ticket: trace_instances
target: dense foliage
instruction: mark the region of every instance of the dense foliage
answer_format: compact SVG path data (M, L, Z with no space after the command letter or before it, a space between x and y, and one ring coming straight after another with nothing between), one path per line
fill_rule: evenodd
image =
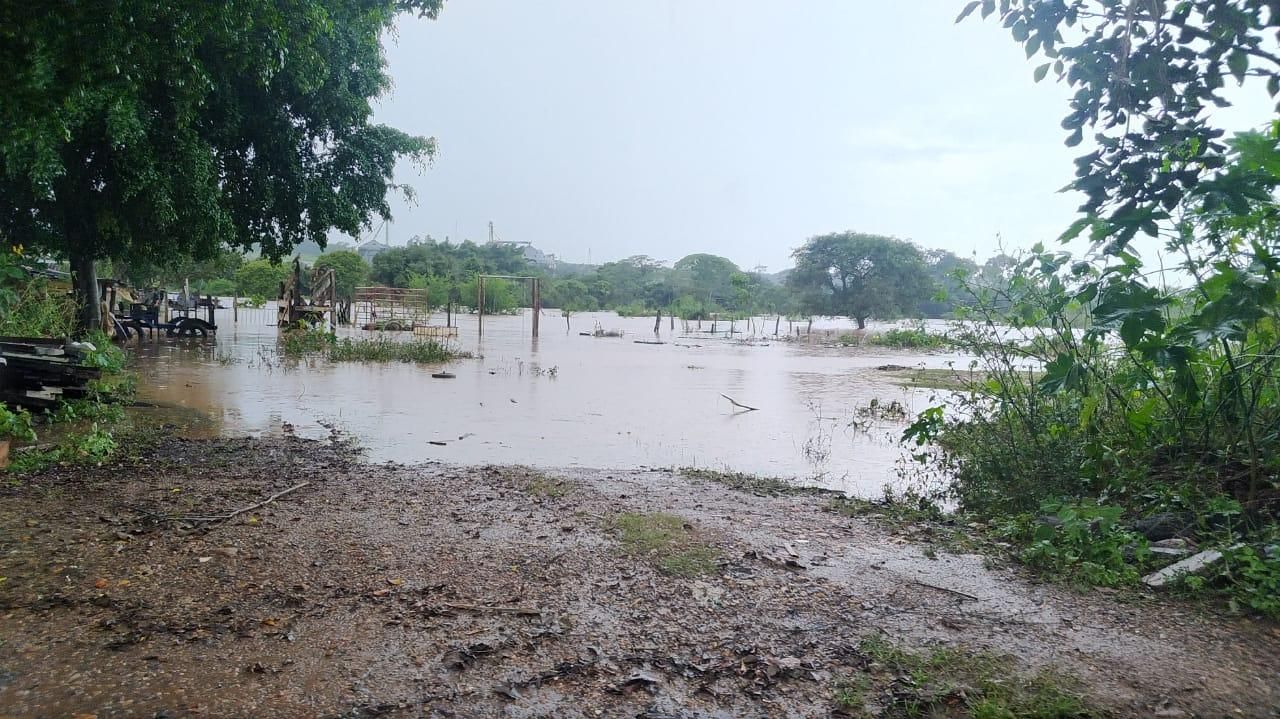
M258 259L246 263L237 269L235 276L235 282L237 293L242 297L275 298L279 297L281 284L288 277L289 269L286 265L263 259Z
M356 288L367 285L371 269L368 263L355 252L347 250L340 250L323 254L316 260L312 266L317 269L332 269L334 273L336 292L339 298L346 299L352 298Z
M1259 77L1272 96L1280 89L1276 58L1263 40L1280 20L1273 3L1244 0L1189 0L1177 3L1006 1L972 3L967 10L997 11L1029 53L1049 54L1056 73L1078 89L1064 124L1074 145L1086 127L1095 129L1097 149L1080 158L1074 187L1086 193L1085 215L1065 234L1072 238L1088 228L1095 250L1082 260L1038 247L994 286L963 278L978 299L960 343L977 356L982 375L951 419L937 407L921 415L908 436L937 443L932 466L950 481L943 488L965 511L990 518L1011 518L1009 532L1027 541L1027 559L1095 584L1130 582L1149 559L1143 540L1125 527L1146 516L1174 516L1180 533L1225 550L1208 575L1188 578L1187 587L1226 591L1234 603L1280 616L1280 314L1280 218L1273 195L1280 184L1280 123L1268 116L1260 129L1227 135L1203 111L1207 104L1223 104L1223 79ZM1160 237L1177 266L1151 269L1129 246L1138 232ZM1049 512L1058 522L1035 525L1017 517ZM1059 28L1078 24L1074 45L1064 44Z
M819 314L847 316L856 321L860 330L870 317L895 317L910 312L933 293L934 287L927 273L923 254L915 245L898 239L848 232L813 237L792 253L797 265L790 278L790 284L803 294L807 306L824 309Z
M940 249L925 253L905 241L869 237L868 248L889 260L875 271L892 279L894 290L886 300L869 296L882 293L883 285L866 283L866 306L855 305L853 290L837 300L828 284L802 281L800 273L790 272L788 282L760 271L745 271L727 258L703 253L688 255L670 265L641 254L597 266L565 265L550 269L527 263L518 247L509 245L437 242L429 239L379 253L372 262L371 281L392 286L428 289L433 307L450 301L469 308L476 303L475 274L532 275L542 279L542 306L575 312L608 309L627 315L652 315L659 313L690 319L708 318L713 314L738 317L764 314L798 316L843 314L851 305L863 312L861 320L949 315L964 298L947 274L957 267L979 272L977 264ZM511 282L489 281L486 294L490 312L528 305L529 294ZM894 264L901 253L912 261Z
M93 297L96 259L114 259L139 264L210 258L222 248L253 249L277 259L303 239L323 244L332 228L355 235L376 215L389 216L386 196L397 159L429 160L434 142L370 123L372 99L390 87L380 38L401 10L434 16L442 0L276 0L269 2L172 2L168 0L129 0L112 3L0 3L0 65L8 69L0 83L0 239L70 259L83 298ZM82 301L87 325L95 324L98 303Z

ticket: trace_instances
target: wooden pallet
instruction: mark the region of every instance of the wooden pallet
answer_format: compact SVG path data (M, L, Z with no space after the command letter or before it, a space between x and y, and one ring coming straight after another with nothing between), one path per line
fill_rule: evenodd
M5 362L0 368L0 401L7 405L37 410L56 409L63 400L80 399L89 395L89 382L101 376L101 369L82 365L78 360L65 352L62 341L39 338L0 337L0 356Z

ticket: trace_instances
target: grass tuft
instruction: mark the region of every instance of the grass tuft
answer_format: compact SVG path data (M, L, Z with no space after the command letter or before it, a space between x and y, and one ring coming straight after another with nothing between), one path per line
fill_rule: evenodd
M1101 715L1088 707L1075 692L1072 681L1060 675L1041 674L1026 676L1019 674L1011 658L950 647L939 648L927 653L917 653L903 649L878 636L863 639L856 651L865 667L862 674L836 680L832 702L850 716L873 716L894 719L913 719L918 717L957 716L978 719L1010 719L1028 717L1035 719L1078 719Z
M699 540L693 526L682 517L666 513L624 513L614 518L614 527L618 532L623 552L631 556L649 558L661 572L674 576L691 577L714 572L718 564L719 554L714 547Z

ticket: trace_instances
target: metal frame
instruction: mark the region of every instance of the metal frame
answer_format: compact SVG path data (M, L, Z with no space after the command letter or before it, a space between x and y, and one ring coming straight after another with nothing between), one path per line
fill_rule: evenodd
M531 276L495 275L477 274L477 301L478 335L483 337L483 322L485 299L485 283L486 279L516 280L525 282L527 286L531 286L531 303L533 307L532 334L534 338L539 337L539 320L541 312L540 278Z

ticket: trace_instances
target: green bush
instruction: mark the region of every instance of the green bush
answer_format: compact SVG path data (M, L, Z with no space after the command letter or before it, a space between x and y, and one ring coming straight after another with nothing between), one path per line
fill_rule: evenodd
M52 289L47 280L40 278L25 278L6 284L9 301L0 304L0 335L27 337L61 338L73 336L77 320L77 307L73 298L64 291Z
M922 325L911 329L896 328L880 333L875 333L868 336L867 340L870 344L895 348L910 349L936 349L950 346L950 341L943 335L929 333Z
M1151 555L1146 539L1124 528L1120 521L1125 508L1116 506L1046 503L1040 510L1044 520L1025 517L1004 526L1005 536L1019 540L1025 545L1020 556L1028 565L1049 571L1084 586L1116 586L1136 583Z
M0 403L0 440L35 441L36 437L33 427L31 415L24 409L11 409Z
M918 443L925 471L916 475L940 500L954 502L963 513L1013 526L1013 518L1039 512L1047 502L1067 512L1058 531L1010 532L1026 543L1023 559L1084 584L1124 584L1146 568L1141 542L1122 528L1121 523L1168 510L1199 517L1201 547L1247 546L1255 550L1233 550L1222 574L1188 580L1188 587L1221 594L1235 605L1273 614L1278 608L1264 597L1276 578L1276 562L1255 549L1276 532L1280 504L1280 433L1280 302L1258 286L1280 286L1280 265L1264 247L1238 247L1194 293L1148 286L1136 264L1099 268L1039 249L1017 265L998 293L975 285L973 311L952 335L960 349L975 356L973 379L953 398L952 411L931 410L909 428L904 439ZM1248 517L1222 530L1222 518L1233 515ZM1078 329L1080 314L1091 317L1088 328ZM1076 519L1091 531L1081 534Z
M260 259L243 264L236 272L235 281L237 289L239 295L253 297L278 297L281 283L285 281L290 271L289 267L283 264L274 264L264 259Z
M639 303L633 303L614 307L613 310L619 317L652 317L656 315L657 311Z
M200 286L199 291L201 294L210 295L217 297L227 297L236 294L236 285L234 281L226 278L218 278L207 281Z

